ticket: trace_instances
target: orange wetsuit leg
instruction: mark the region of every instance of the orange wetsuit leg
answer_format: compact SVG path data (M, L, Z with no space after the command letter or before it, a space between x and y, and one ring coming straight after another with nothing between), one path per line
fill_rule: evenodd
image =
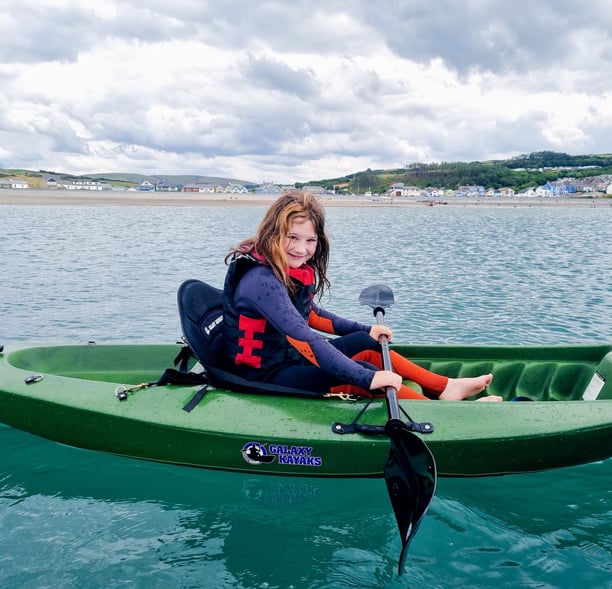
M358 396L373 397L381 396L381 394L354 385L344 384L330 389L332 393L337 393L341 392ZM374 351L369 350L365 350L353 356L352 359L364 361L370 363L379 368L382 368L382 359L380 354ZM403 384L402 384L397 394L398 398L405 399L428 400L427 397ZM410 378L403 375L394 365L396 372L405 378ZM411 380L418 381L412 377Z
M393 370L404 378L411 380L417 383L422 387L424 391L437 397L443 392L447 385L448 381L448 377L439 375L421 367L391 349L391 361ZM381 355L376 351L366 350L354 356L353 359L365 361L375 365L379 368L382 368L382 360Z

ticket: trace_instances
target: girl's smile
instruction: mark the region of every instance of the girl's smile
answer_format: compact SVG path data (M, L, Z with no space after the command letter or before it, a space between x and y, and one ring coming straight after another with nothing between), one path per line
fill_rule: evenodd
M294 220L290 226L288 234L285 240L285 251L291 268L299 268L313 257L316 251L317 243L317 236L313 222L309 220L301 220L303 221Z

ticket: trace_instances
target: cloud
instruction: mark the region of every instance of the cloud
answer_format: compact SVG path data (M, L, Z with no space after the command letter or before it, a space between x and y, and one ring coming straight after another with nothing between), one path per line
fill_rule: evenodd
M128 0L101 0L91 4L68 0L6 0L0 19L0 154L3 166L61 170L74 173L122 171L166 174L185 173L288 182L334 177L368 168L391 168L418 161L449 161L500 158L545 148L572 153L607 152L612 124L612 82L607 74L612 56L612 16L605 2L552 1L444 0L433 4L394 0L383 3L297 0L289 6L281 1L221 3L191 0L153 0L144 4Z
M244 75L246 84L284 93L294 96L299 96L303 101L315 96L319 90L318 84L313 72L307 69L301 68L294 69L284 62L264 56L259 58L250 54L245 63L241 64L240 71Z

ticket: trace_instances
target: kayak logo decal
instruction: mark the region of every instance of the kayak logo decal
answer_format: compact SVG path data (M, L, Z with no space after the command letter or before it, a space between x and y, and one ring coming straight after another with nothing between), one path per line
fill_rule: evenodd
M250 464L261 464L274 462L276 456L269 455L265 446L256 442L249 442L242 447L242 455L246 462Z
M319 467L323 465L323 458L313 455L313 447L279 444L264 444L252 441L244 445L241 450L242 456L247 463L255 465L268 464L276 461L280 464L287 465Z

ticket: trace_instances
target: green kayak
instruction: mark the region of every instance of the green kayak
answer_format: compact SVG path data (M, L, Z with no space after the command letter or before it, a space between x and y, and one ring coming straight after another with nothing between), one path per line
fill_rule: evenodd
M8 425L71 446L142 459L206 468L289 476L352 477L381 477L390 441L381 431L388 418L385 399L357 400L338 397L314 399L293 396L237 393L213 388L194 400L202 384L154 385L180 352L179 345L89 345L6 347L0 354L0 421ZM425 424L420 435L434 455L440 476L480 476L538 471L601 460L612 456L612 344L559 346L441 346L393 345L393 349L429 369L453 377L494 372L494 381L487 392L503 396L509 402L499 403L424 401L400 401L404 421ZM191 411L184 409L191 402Z

